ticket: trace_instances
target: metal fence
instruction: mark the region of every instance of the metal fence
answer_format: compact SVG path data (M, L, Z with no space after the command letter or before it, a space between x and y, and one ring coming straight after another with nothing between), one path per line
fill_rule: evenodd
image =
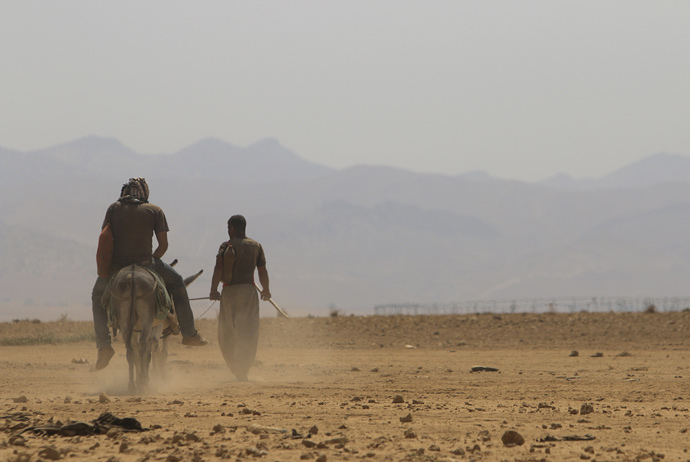
M690 297L665 297L661 298L647 297L583 297L579 298L557 298L467 301L441 304L417 304L409 303L376 305L374 309L375 315L413 315L446 314L495 313L534 313L557 312L563 313L580 311L597 312L636 312L648 310L663 311L680 311L690 309Z

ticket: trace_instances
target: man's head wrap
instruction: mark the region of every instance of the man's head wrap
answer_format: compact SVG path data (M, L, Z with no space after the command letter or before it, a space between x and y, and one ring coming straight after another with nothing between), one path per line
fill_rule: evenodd
M149 194L149 187L144 177L137 177L135 178L130 178L128 183L123 184L120 195L119 201L123 202L138 203L144 203L148 202Z

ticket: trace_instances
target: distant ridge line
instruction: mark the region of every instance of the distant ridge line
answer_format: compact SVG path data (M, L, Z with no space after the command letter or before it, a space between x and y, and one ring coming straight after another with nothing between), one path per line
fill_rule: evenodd
M583 311L600 312L631 312L654 311L662 312L690 310L690 297L565 297L561 298L536 298L501 300L485 300L469 301L441 304L418 304L408 303L375 305L374 310L375 315L422 315L445 314L515 313L562 313Z

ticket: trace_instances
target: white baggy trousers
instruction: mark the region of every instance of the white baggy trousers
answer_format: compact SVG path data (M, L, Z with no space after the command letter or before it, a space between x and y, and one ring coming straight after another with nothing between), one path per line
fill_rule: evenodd
M221 351L227 365L238 380L246 380L248 372L255 360L257 350L259 330L259 298L255 286L251 284L225 285L222 290L218 327L218 340Z

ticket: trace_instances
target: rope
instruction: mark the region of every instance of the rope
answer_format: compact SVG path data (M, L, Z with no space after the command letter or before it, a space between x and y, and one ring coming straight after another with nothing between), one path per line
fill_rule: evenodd
M216 302L216 300L214 300L212 304L200 315L196 318L195 317L195 321L197 321L202 317L213 307Z

